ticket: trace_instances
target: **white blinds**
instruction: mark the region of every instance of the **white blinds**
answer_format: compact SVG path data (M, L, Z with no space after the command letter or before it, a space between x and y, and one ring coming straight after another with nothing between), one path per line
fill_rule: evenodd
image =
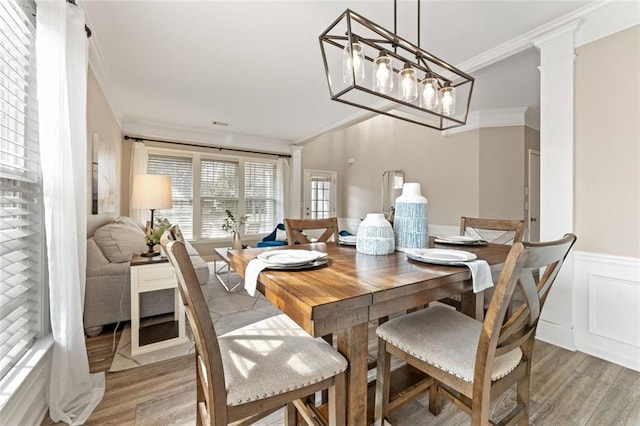
M39 330L40 294L42 290L40 263L43 237L40 224L41 208L41 187L38 150L35 78L35 29L15 1L1 1L0 6L0 328L0 379L4 376L11 367L31 345Z
M244 231L249 234L269 233L276 227L276 207L277 203L276 190L276 164L268 162L259 162L247 161L245 164L244 182L245 188L245 213L247 216L247 223Z
M193 238L193 222L192 218L193 210L193 181L192 158L169 156L164 156L149 154L148 161L147 173L154 174L170 175L172 186L173 208L164 210L157 210L154 215L157 218L165 217L173 224L178 224L185 238L189 239Z
M228 208L235 216L239 215L238 207L239 187L239 166L237 162L203 159L201 162L201 197L200 202L201 206L202 230L202 238L228 237L228 233L221 228Z
M179 224L187 239L230 239L230 234L222 229L227 209L237 216L248 216L243 230L243 234L269 234L277 224L277 165L275 161L239 158L205 156L197 152L186 152L184 157L174 156L149 148L147 173L170 175L172 179L173 209L155 211L155 217L167 217L171 223Z

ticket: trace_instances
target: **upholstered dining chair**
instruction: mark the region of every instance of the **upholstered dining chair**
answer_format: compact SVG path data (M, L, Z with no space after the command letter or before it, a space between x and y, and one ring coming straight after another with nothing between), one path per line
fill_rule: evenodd
M307 422L313 424L317 415L307 402L309 396L318 391L328 390L329 395L329 425L344 425L346 414L346 383L345 374L348 365L346 359L322 339L314 339L285 315L278 315L243 327L220 336L216 334L207 305L188 254L183 243L179 241L172 241L170 232L165 232L161 242L169 260L175 269L178 280L178 286L195 339L196 371L197 425L248 425L284 406L286 424L295 424L298 412Z
M462 216L460 222L460 235L483 239L488 242L498 244L511 245L522 240L525 229L525 220L512 220L473 218ZM452 306L457 310L461 310L461 297L457 295L452 297L441 299L439 302ZM487 308L493 294L493 289L484 290L485 308Z
M337 243L339 237L338 222L336 217L331 218L317 219L284 219L285 229L287 236L288 245L291 246L295 244L305 244L313 242L302 232L309 230L324 230L317 240L319 242L327 242L333 237L333 242Z
M518 423L529 424L529 393L534 339L540 314L551 288L576 237L567 233L562 239L543 243L517 242L511 249L500 276L483 323L447 307L434 306L387 321L377 328L378 353L375 416L376 424L381 424L388 413L389 400L390 356L394 355L430 376L435 381L429 391L429 410L436 415L441 411L441 396L445 396L470 415L472 425L488 425L490 401L517 383L517 403L513 410L502 418L500 424ZM518 286L525 297L522 305L509 317L507 308ZM535 273L540 268L546 268L540 277Z

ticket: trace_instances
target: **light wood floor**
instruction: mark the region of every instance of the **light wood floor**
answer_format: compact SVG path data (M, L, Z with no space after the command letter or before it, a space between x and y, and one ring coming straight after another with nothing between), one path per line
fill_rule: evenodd
M640 373L601 360L579 352L572 352L538 341L535 348L532 378L530 423L536 425L629 425L640 426ZM114 334L113 327L86 341L91 372L106 372L106 391L103 399L89 419L86 425L195 425L195 363L192 355L118 372L108 373L114 355L113 350L120 338L120 330ZM229 293L213 278L202 287L217 332L221 334L278 313L277 309L262 296L251 297L244 291ZM465 425L470 423L468 416L449 403L445 403L442 414L434 418L428 411L428 397L425 396L393 412L390 417L395 425ZM496 417L516 401L514 393L507 393L505 397L495 402L493 408ZM283 425L282 410L258 422L260 426ZM369 354L376 355L375 327L370 328ZM55 424L46 416L42 425ZM232 274L232 286L241 278Z
M579 352L571 352L538 340L535 350L531 395L531 425L640 425L640 373L616 365ZM103 400L89 419L86 425L191 425L195 423L195 366L192 355L116 373L106 373L106 392ZM460 425L469 424L468 417L451 404L447 404L441 415L434 417L426 409L428 399L424 397L395 411L391 417L396 425ZM99 336L86 339L91 372L106 372L111 364L113 336L108 330ZM282 415L278 412L260 422L262 426L282 424ZM514 395L510 394L494 405L496 412L513 402ZM47 416L42 425L54 425Z

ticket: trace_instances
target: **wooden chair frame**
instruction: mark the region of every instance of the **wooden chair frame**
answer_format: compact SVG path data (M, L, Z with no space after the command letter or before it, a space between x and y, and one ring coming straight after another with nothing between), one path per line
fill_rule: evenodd
M338 243L339 234L338 223L336 216L331 218L321 219L292 219L286 218L284 219L285 229L287 237L288 245L292 246L296 244L307 244L312 242L302 231L307 230L324 229L324 231L317 241L320 242L327 242L333 235L333 242Z
M459 234L462 236L466 235L468 228L496 231L514 232L512 243L521 242L524 235L525 227L525 220L510 220L494 219L472 218L462 216L460 222L460 230ZM453 307L460 312L461 308L461 299L448 297L438 301ZM485 293L485 306L488 306L493 293L488 289Z
M315 424L319 418L317 408L307 405L307 397L319 391L328 390L329 398L329 412L328 425L344 425L346 420L346 371L308 386L243 404L231 406L227 405L227 395L223 364L217 337L203 293L187 251L182 241L171 241L172 234L165 232L161 242L178 278L178 286L195 339L196 373L197 425L249 425L286 405L285 420L287 425L296 424L298 412L309 424Z
M512 231L515 233L512 242L513 244L522 241L526 227L526 224L524 220L507 220L495 219L473 218L462 216L460 222L460 235L465 235L468 228L487 230L503 231L507 232Z
M546 243L516 243L511 249L495 289L495 293L482 326L475 361L473 382L469 382L414 357L382 339L378 338L378 365L376 393L376 424L381 424L388 414L389 402L390 355L396 356L430 376L436 382L430 387L429 409L435 416L441 411L441 396L445 396L457 406L471 415L472 425L490 425L489 410L491 401L517 383L517 406L496 424L529 424L529 391L534 341L539 317L552 285L559 272L564 261L576 238L574 234L566 234L562 239ZM519 347L523 355L517 367L499 380L491 381L495 358ZM524 303L509 317L508 309L517 286L525 297ZM540 274L536 273L542 268L546 269Z

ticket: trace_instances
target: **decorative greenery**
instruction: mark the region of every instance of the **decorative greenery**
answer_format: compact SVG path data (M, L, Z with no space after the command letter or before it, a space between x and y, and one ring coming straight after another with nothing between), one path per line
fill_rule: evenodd
M165 231L169 229L172 225L166 217L164 218L157 218L153 228L150 227L148 222L147 224L146 233L146 238L148 242L155 244L159 244L162 236Z
M229 209L225 209L227 216L224 220L222 227L223 230L232 233L238 232L240 228L244 225L247 219L247 216L236 217Z

